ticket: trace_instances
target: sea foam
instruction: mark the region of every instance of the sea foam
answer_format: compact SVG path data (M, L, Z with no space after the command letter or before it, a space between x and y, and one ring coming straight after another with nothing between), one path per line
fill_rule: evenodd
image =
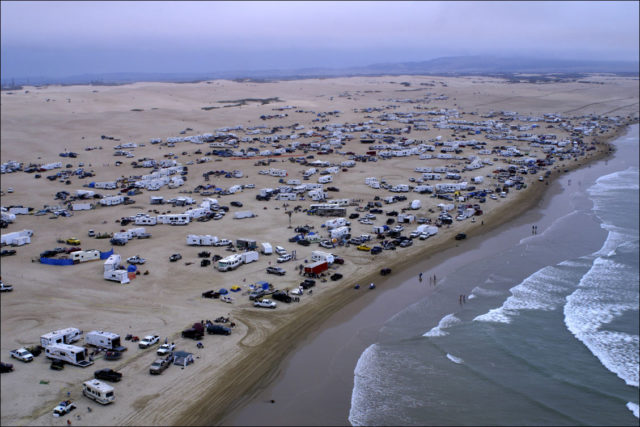
M443 330L461 322L462 321L452 313L446 315L439 321L438 325L434 327L422 336L429 337L437 337L449 335L449 333Z

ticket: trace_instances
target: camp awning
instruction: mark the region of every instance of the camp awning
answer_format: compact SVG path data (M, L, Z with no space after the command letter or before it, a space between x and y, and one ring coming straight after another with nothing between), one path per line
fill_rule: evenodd
M237 285L233 285L230 289L231 291L236 292L240 291L241 289L241 287Z

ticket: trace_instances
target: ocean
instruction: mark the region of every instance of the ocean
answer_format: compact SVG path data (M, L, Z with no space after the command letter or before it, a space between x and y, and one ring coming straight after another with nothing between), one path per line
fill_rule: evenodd
M377 332L375 341L362 352L355 366L348 421L356 425L638 425L639 381L639 216L638 125L633 125L628 133L615 141L616 153L597 168L588 167L572 173L564 183L563 202L566 206L557 217L542 216L538 234L533 230L510 247L460 266L437 280L437 290L431 297L420 299L390 317ZM469 290L463 298L447 290L462 288ZM442 298L456 299L458 304L443 306Z

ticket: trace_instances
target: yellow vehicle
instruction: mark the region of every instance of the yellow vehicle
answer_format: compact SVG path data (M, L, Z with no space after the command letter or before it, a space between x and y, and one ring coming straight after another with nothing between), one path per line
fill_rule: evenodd
M372 248L366 245L362 244L358 246L357 245L357 250L364 251L370 251L371 249Z
M70 238L66 240L66 243L72 245L80 245L81 243L81 241L79 239L75 238Z

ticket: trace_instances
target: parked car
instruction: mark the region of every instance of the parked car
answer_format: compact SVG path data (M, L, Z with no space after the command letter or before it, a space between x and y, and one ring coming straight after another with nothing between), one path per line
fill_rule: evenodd
M13 287L12 285L4 284L1 280L0 282L0 292L8 292L13 291Z
M170 263L171 262L175 262L181 259L183 259L182 258L181 254L177 253L176 254L172 254L169 258Z
M371 249L372 248L366 245L362 244L358 246L357 247L356 249L360 251L370 251Z
M378 246L374 246L373 248L372 246L370 253L373 255L375 255L382 252L382 247Z
M277 303L269 299L263 299L259 301L254 301L254 307L259 307L276 309Z
M344 259L340 257L339 257L334 254L334 264L338 264L340 265L344 264Z
M465 237L467 237L465 233L460 233L455 236L455 240L462 240L467 238Z
M81 241L79 239L75 238L70 238L66 240L66 243L70 245L80 245L81 243Z
M12 249L5 249L1 251L0 255L3 256L9 256L14 255L16 254L16 250Z
M214 290L210 290L202 293L202 297L205 298L207 298L216 299L220 297L220 293Z
M175 344L173 343L165 343L160 346L156 352L158 356L163 356L167 355L171 353L175 350Z
M165 358L167 359L156 359L151 365L149 370L150 374L154 375L158 375L168 368L171 363L171 359L169 358Z
M272 274L281 275L281 276L286 274L286 272L283 268L272 266L270 266L266 268L267 273Z
M232 241L227 239L221 239L219 240L212 245L214 246L228 246L232 244Z
M282 291L276 291L275 293L270 296L275 300L280 301L287 303L291 303L292 299L286 292Z
M301 239L297 241L298 244L306 247L309 246L310 246L311 242L309 240L305 239Z
M229 335L232 333L231 329L222 325L216 324L209 324L206 329L208 334Z
M53 409L53 415L54 417L58 417L63 416L69 413L76 408L76 405L70 400L66 400L61 402Z
M303 289L307 289L311 287L315 286L315 280L311 279L305 279L304 281L300 283L300 285Z
M25 362L29 362L33 361L34 358L32 354L24 348L18 348L20 349L15 349L10 351L10 356L21 361Z
M241 207L244 205L240 202L236 201L232 201L231 203L230 201L230 205L236 207Z
M402 240L399 245L401 247L407 247L412 245L413 244L412 240L408 239L404 240Z
M109 360L114 361L112 360L117 360L121 359L122 355L122 352L120 351L113 350L109 350L105 352L105 357L104 355L105 360Z
M292 258L291 254L285 254L276 259L278 263L289 262Z
M334 273L334 274L330 276L330 277L332 281L336 281L342 278L343 276L342 274L338 273Z
M144 349L158 343L160 338L158 335L148 335L150 336L145 336L139 343L139 348Z
M249 294L249 299L251 300L255 300L265 295L265 291L262 289L258 289L253 291Z
M181 336L184 338L190 338L196 340L197 340L201 339L204 335L204 330L195 328L190 328L182 331Z
M334 245L331 241L327 240L323 240L318 244L322 247L327 248L329 249L334 247Z
M144 264L146 261L147 260L143 258L138 255L137 255L127 258L127 262L131 264Z
M384 276L385 275L387 275L391 273L391 269L389 268L384 268L380 270L380 274Z
M94 376L96 379L109 381L114 382L119 382L122 378L122 373L121 373L109 368L106 368L95 371Z
M287 252L284 248L280 246L276 246L275 249L276 254L280 255L284 255L288 253Z
M0 373L7 373L13 371L13 365L9 363L1 362L0 363Z

